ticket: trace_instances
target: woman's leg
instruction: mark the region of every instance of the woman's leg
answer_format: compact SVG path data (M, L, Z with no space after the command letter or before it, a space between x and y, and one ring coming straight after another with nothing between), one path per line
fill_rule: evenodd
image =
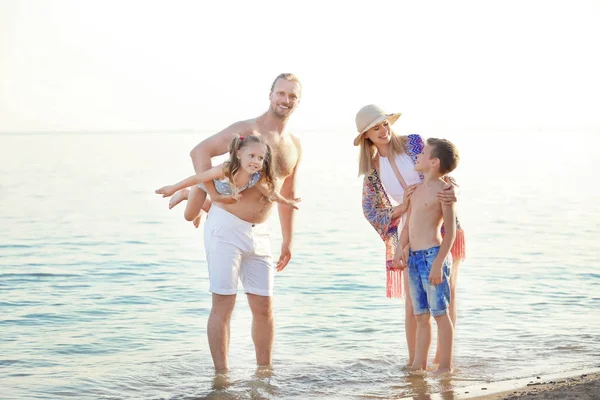
M412 365L414 361L416 340L417 328L417 321L414 312L412 301L410 296L408 272L408 268L405 268L402 273L403 273L404 288L405 294L405 331L407 344L409 355L409 361L408 365Z

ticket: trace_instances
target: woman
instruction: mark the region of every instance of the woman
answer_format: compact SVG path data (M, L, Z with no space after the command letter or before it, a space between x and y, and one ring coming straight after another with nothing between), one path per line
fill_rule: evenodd
M406 292L405 311L405 325L410 365L413 361L416 333L416 321L408 289L408 279L402 279L402 271L393 267L392 262L398 238L408 207L410 197L416 185L423 179L414 169L416 158L423 148L423 139L418 135L398 136L391 129L391 125L400 117L400 113L388 114L376 105L367 105L359 110L356 116L357 135L354 141L354 146L360 146L359 175L364 175L362 206L365 217L379 234L386 245L386 285L388 297L402 297L403 288ZM450 316L455 327L456 323L456 282L459 264L464 258L464 234L457 220L457 236L452 250L453 264L451 279L451 293ZM456 201L454 186L450 183L447 188L437 195L441 202L452 203ZM393 207L390 197L399 204Z

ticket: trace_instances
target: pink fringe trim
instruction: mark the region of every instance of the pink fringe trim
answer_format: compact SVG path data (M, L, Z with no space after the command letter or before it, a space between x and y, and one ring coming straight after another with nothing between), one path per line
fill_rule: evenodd
M456 233L456 237L453 245L451 249L451 253L454 260L464 260L466 257L466 251L464 231L461 229L457 229Z
M386 270L386 294L387 298L401 298L403 295L402 270L388 267Z

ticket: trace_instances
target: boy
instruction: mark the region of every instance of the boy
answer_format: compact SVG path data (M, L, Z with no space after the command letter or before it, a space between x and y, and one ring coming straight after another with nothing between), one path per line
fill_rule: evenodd
M408 266L409 288L414 310L417 320L417 335L414 361L411 371L426 370L429 349L431 342L431 332L430 313L434 318L438 327L438 336L440 352L439 367L434 373L441 374L452 372L452 357L454 328L449 315L450 291L450 271L452 263L450 251L456 236L456 222L454 204L446 205L437 199L436 194L447 185L441 178L454 170L458 164L459 156L456 148L449 140L430 138L417 158L415 170L423 174L425 180L413 191L406 220L394 258L394 264L401 269ZM443 222L445 233L443 240L440 231ZM408 255L402 250L409 246Z

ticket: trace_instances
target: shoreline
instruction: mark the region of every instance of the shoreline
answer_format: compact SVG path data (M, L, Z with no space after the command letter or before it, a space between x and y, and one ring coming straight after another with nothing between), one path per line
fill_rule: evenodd
M600 400L600 367L541 375L537 375L532 377L485 383L456 388L445 392L431 394L426 399L431 400L548 400L578 399L583 400ZM413 400L420 397L406 397L402 400Z

